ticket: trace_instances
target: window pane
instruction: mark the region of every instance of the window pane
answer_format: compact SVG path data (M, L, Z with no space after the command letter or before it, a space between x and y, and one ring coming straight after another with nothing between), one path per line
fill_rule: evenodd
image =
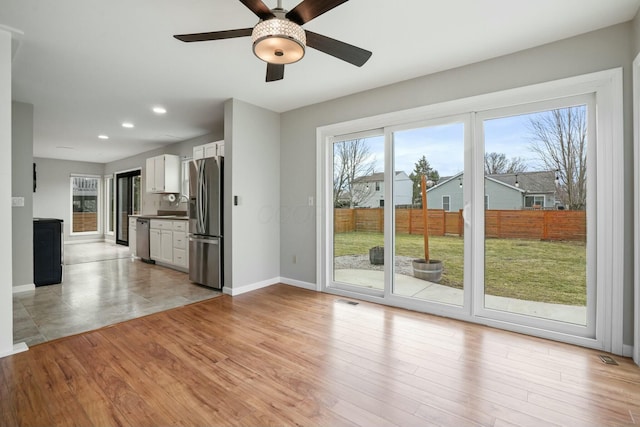
M72 223L73 225L72 232L98 232L98 208L99 178L93 177L72 177L72 206L73 216Z
M583 105L516 116L484 120L485 144L485 198L491 197L491 207L485 209L485 250L484 307L491 309L586 326L587 316L586 215L587 141L587 108Z
M334 216L334 267L333 278L338 286L347 286L371 289L374 293L384 290L384 145L383 135L365 138L338 142L333 144L333 194Z
M393 293L400 296L459 306L463 305L464 269L464 241L462 215L463 203L464 136L464 123L456 123L398 131L393 133L395 174L394 182L395 222L395 268Z

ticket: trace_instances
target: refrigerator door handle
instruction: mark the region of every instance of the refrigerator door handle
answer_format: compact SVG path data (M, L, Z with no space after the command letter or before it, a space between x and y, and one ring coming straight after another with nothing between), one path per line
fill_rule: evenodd
M198 165L198 201L198 213L197 230L199 234L204 234L204 203L203 196L205 192L204 183L204 161L200 161Z
M216 245L218 245L220 244L219 239L204 239L192 237L190 237L189 240L193 242L200 243Z

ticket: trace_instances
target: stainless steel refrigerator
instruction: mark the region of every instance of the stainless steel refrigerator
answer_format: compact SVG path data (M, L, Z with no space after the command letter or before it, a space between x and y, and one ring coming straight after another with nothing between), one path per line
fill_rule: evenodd
M220 290L223 286L223 252L222 248L223 228L223 204L223 171L224 157L216 157L190 161L189 194L189 276L191 281Z

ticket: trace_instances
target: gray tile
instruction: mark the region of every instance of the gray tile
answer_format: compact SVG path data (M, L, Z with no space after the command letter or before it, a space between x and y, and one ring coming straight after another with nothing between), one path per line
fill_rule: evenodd
M191 283L187 274L163 267L146 264L128 257L128 250L105 243L65 245L65 264L62 284L38 287L33 291L14 294L14 341L31 345L49 340L92 330L138 317L181 306L220 295L220 292Z

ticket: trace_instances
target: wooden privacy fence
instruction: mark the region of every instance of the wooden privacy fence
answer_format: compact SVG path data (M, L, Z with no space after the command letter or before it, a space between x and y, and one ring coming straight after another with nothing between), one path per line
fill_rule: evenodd
M93 212L73 212L73 232L84 232L97 231L97 213Z
M514 238L548 240L586 241L586 217L584 211L553 210L487 210L485 214L485 237L490 238ZM383 232L384 222L384 213L382 208L356 208L352 209L334 209L334 229L336 233L359 231L368 232ZM453 235L462 236L464 232L464 227L461 209L457 212L446 212L441 209L428 209L428 216L429 235L441 236L446 235ZM422 209L396 209L395 213L396 219L395 229L398 234L423 234Z

